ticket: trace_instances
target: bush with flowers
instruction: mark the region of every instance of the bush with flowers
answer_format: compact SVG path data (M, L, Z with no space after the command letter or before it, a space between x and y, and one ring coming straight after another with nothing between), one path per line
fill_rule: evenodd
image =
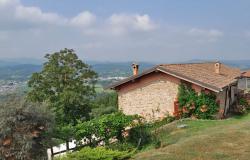
M178 94L179 110L180 108L181 117L185 118L189 117L201 119L214 119L215 115L218 111L219 110L219 106L216 102L216 97L214 94L210 93L208 94L203 92L199 94L192 89L191 86L185 85L186 84L181 84L179 87Z

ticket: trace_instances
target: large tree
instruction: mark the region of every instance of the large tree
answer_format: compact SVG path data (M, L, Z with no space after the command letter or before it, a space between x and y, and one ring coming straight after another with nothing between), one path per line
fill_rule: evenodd
M28 94L27 98L34 102L45 102L52 108L55 113L56 117L55 117L57 124L64 125L75 125L79 121L83 121L89 118L89 114L91 110L90 104L95 94L95 83L97 75L91 68L91 67L79 59L78 57L72 49L65 49L58 52L51 54L46 55L47 62L44 63L42 71L38 73L34 73L28 83L28 86L31 88Z

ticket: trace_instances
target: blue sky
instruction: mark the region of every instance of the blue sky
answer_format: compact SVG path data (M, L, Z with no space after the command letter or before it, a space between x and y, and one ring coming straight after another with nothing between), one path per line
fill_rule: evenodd
M25 57L34 58L41 58L46 53L54 52L66 47L75 49L80 57L87 60L108 61L144 61L165 62L182 61L194 59L214 59L218 60L233 59L249 59L250 43L250 0L191 0L187 1L165 0L77 0L70 1L66 0L0 0L0 58L8 57L9 58Z

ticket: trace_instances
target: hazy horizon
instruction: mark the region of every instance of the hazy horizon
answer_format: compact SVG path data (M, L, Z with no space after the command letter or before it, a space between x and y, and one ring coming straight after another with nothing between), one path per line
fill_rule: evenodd
M52 53L64 48L70 48L74 49L81 59L88 61L111 62L121 62L136 61L145 62L166 63L188 61L196 59L215 60L244 60L249 56L250 46L250 23L249 19L250 13L250 1L243 0L235 1L231 0L191 1L183 1L159 0L155 1L135 0L122 0L118 2L115 0L106 0L105 2L97 0L88 0L84 1L78 0L70 1L64 0L58 1L42 0L44 1L24 0L0 0L0 59L21 58L25 58L42 59L46 53Z
M219 61L223 63L224 62L250 62L250 58L248 59L241 59L237 60L231 59L192 59L184 61L133 61L129 60L119 61L98 60L88 60L80 58L81 59L85 62L88 63L95 63L99 64L106 63L114 63L112 64L119 63L131 63L135 62L142 63L156 64L173 63L187 63L204 62L214 62ZM14 58L0 58L0 62L9 62L18 63L18 62L22 64L39 64L39 65L46 61L46 59L44 58L37 58L21 57L18 57Z

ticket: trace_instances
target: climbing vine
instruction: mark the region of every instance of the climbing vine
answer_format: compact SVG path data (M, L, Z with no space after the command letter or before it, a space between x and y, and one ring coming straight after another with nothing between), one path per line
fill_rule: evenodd
M178 95L179 107L181 111L181 116L184 117L194 117L200 119L213 119L215 115L218 111L219 106L216 102L216 97L215 95L211 93L207 94L202 92L202 93L199 94L192 89L191 86L185 85L186 84L182 84L179 86Z

